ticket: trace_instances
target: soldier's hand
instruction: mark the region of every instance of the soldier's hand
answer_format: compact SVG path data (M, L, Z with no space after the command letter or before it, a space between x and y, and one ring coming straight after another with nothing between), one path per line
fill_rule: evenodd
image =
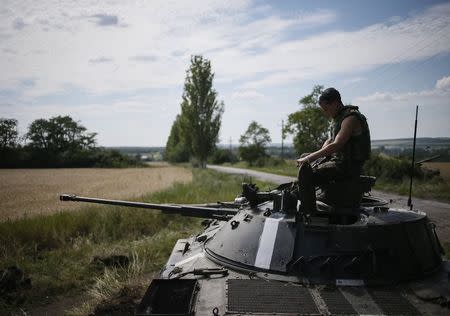
M299 167L304 163L309 163L309 160L307 159L307 155L306 157L302 157L298 159L297 159L296 163L297 161L297 167Z

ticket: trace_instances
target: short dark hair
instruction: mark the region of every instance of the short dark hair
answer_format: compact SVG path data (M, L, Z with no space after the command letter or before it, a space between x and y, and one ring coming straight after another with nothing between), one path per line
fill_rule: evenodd
M321 104L323 102L329 103L332 102L337 101L341 102L341 97L339 91L332 87L325 89L322 93L319 98L319 104Z

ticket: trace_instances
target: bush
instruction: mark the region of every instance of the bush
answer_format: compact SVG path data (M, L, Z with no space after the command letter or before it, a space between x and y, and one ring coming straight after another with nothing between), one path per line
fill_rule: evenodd
M286 161L283 158L275 156L271 156L266 158L265 165L268 166L277 167L286 165Z
M67 150L60 152L52 152L40 149L26 147L9 150L1 153L0 168L51 168L74 167L93 167L116 168L135 166L143 166L142 162L132 157L122 154L116 150L108 150L100 148L85 149Z
M237 156L227 149L216 149L211 157L209 162L213 164L233 163L237 162L238 160Z
M379 179L394 182L401 182L405 178L409 178L411 174L411 162L407 159L390 157L383 154L373 154L369 160L365 163L364 170L364 174L375 176ZM439 175L439 172L433 171L427 168L423 168L419 165L415 165L413 176L418 179L423 180L431 179Z
M255 145L250 145L245 147L243 146L239 147L239 152L240 156L243 160L248 162L250 166L256 165L258 166L262 163L264 166L264 160L266 156L264 147L259 147Z

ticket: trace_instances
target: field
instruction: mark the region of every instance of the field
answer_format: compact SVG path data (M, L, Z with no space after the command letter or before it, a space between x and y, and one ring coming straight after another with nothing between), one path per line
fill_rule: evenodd
M426 162L428 163L424 163L423 165L429 168L435 169L439 169L440 171L441 176L446 180L450 180L450 162Z
M159 165L158 167L146 168L102 169L0 169L0 221L33 216L40 214L50 214L62 210L83 208L83 204L65 203L59 202L59 194L66 193L95 197L121 199L137 197L153 192L165 189L177 182L185 183L192 180L192 174L188 169L170 166Z

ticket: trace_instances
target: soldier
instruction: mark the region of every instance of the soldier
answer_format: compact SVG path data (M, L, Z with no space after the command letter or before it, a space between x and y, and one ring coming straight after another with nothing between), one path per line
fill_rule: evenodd
M371 149L369 128L365 117L358 111L358 107L354 106L344 106L341 100L340 93L334 88L326 88L319 98L319 104L326 116L333 119L333 126L331 137L325 141L322 148L312 153L304 154L296 161L300 167L298 176L299 190L299 195L302 211L306 213L313 213L316 209L316 205L315 186L322 185L337 180L357 180L362 172L364 162L369 158ZM322 157L330 157L329 160L320 164L312 169L310 163Z

